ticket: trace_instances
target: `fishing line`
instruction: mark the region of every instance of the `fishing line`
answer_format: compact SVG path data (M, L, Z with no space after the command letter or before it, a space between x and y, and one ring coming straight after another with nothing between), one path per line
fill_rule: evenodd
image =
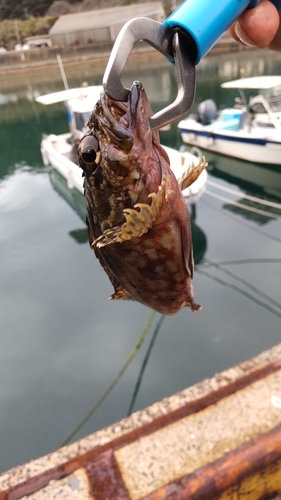
M273 202L259 198L249 195L246 194L237 190L229 188L218 183L212 181L208 179L206 183L216 188L221 190L235 195L241 198L256 202L256 203L261 204L275 208L281 210L281 204Z
M221 208L216 207L215 205L207 201L203 198L201 198L200 202L204 203L225 216L233 220L237 223L244 226L249 229L262 235L268 237L268 238L280 243L281 242L281 238L276 237L265 232L257 228L253 227L246 223L238 219L237 216L232 216L231 214L227 213Z
M270 303L274 305L278 308L281 309L281 304L273 299L273 298L261 291L256 287L246 280L243 279L233 273L227 269L225 269L218 263L214 263L210 261L207 259L205 259L207 264L209 264L213 267L217 268L219 271L223 272L231 277L245 286L249 288L253 291L258 295L259 295L270 302Z
M214 276L203 270L196 267L196 271L200 274L204 275L210 279L215 281L223 286L225 286L234 290L247 298L259 306L264 308L281 319L281 314L277 311L276 311L271 307L266 304L255 298L250 294L237 286L227 282L219 278Z
M217 265L217 264L221 266L228 265L239 265L252 264L259 263L264 264L281 263L281 259L279 258L252 258L250 259L246 259L223 261L211 263L211 261L208 261L208 267L212 267Z
M68 436L64 440L60 445L59 448L67 445L71 440L81 429L91 417L97 410L108 396L117 384L135 357L137 353L141 347L150 329L153 321L156 315L156 311L152 311L152 312L137 342L126 361L112 382L98 400L94 404L82 419Z
M159 331L166 316L162 315L161 316L155 328L143 362L141 368L135 387L134 391L129 407L127 414L127 416L130 416L133 411L134 406L137 398L142 381L143 376L148 362L153 348Z
M205 193L220 200L242 209L248 211L274 219L280 219L280 215L275 214L259 209L249 206L239 202L234 201L230 199L215 193L214 192L207 189L206 188Z

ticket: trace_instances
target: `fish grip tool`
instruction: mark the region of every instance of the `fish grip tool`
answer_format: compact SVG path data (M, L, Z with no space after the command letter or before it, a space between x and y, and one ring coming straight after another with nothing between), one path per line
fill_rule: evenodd
M194 99L195 91L195 69L194 58L190 58L190 42L189 37L180 28L172 29L152 19L139 17L131 20L124 25L117 38L112 51L104 74L103 83L105 92L110 98L121 101L127 102L130 90L122 86L120 77L122 71L135 43L141 40L145 41L168 58L175 66L178 89L178 93L175 101L149 118L152 129L160 128L170 123L190 109Z
M195 67L231 25L246 9L255 7L261 0L226 0L214 2L213 0L185 0L162 24L149 18L141 17L130 20L122 28L114 44L103 78L103 86L106 94L112 99L127 102L130 91L121 84L121 73L136 42L141 40L146 42L165 56L175 67L178 89L177 97L171 104L159 111L149 118L152 129L158 129L178 119L189 111L194 99L196 86L195 77ZM281 0L270 0L280 12L281 10Z

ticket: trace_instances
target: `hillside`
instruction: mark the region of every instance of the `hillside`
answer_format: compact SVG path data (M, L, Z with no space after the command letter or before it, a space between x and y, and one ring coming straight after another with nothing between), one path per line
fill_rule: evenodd
M9 2L6 0L0 0L0 20L9 19L26 19L31 16L37 17L40 16L44 16L50 6L53 2L53 0L9 0Z
M70 13L81 12L103 8L108 8L116 6L148 2L151 0L54 0L10 0L8 3L7 0L0 0L0 46L12 51L17 43L24 43L26 37L47 34L53 24L59 16ZM176 0L162 0L167 16L171 11L171 5L175 6Z

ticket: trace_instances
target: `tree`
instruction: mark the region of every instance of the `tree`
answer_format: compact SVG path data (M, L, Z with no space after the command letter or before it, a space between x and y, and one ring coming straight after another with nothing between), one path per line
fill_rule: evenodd
M47 12L47 15L54 16L59 16L71 13L73 11L69 2L65 0L55 0L49 8Z
M17 20L17 27L21 43L24 43L26 37L47 34L57 18L55 17L46 16L38 18L31 17L27 20ZM0 27L1 37L3 44L7 49L13 49L18 42L14 21L6 19L0 23Z
M46 12L50 6L53 2L53 0L0 0L0 21L6 19L27 19L27 17L32 16L37 17L44 16Z

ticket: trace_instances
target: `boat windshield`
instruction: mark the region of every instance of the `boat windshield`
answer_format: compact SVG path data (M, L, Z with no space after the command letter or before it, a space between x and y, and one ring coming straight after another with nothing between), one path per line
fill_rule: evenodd
M83 112L83 113L76 112L74 113L76 125L76 128L82 132L87 125L87 124L91 115L91 111L87 112Z
M262 93L265 97L272 112L280 112L281 110L281 87L280 85L269 89L264 90Z
M270 95L271 93L270 97L277 97L281 98L281 87L280 85L275 87L274 86L271 90L270 88Z
M268 100L268 105L269 103L270 109L274 112L281 112L281 97L278 98L274 99L272 99Z

